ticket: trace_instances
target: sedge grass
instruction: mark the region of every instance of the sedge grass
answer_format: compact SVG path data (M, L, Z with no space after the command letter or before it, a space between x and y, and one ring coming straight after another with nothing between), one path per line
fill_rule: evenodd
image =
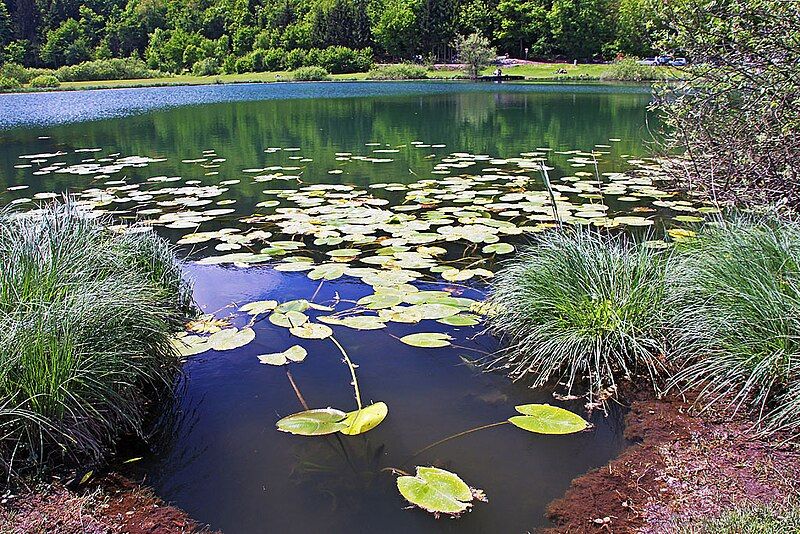
M31 212L0 211L0 343L0 456L10 471L15 463L42 467L56 463L101 460L122 433L142 433L145 400L150 392L171 382L178 360L170 341L172 331L192 308L189 286L182 280L180 266L170 246L151 233L115 234L101 222L88 217L72 204L53 203Z
M705 406L721 403L736 410L744 409L755 413L759 429L769 434L783 429L797 435L800 430L800 225L797 221L765 217L757 219L740 217L706 229L695 242L682 253L671 276L677 313L673 322L675 354L682 356L681 369L673 378L673 384L687 390L697 390L699 402Z
M670 254L634 244L622 236L608 237L584 229L546 234L497 273L490 300L494 315L489 318L489 327L504 340L506 347L488 364L490 368L502 368L515 378L530 378L534 387L559 380L570 394L577 386L594 396L615 385L618 377L630 378L641 373L656 387L660 384L664 369L662 358L665 345L662 332L666 296L665 281Z

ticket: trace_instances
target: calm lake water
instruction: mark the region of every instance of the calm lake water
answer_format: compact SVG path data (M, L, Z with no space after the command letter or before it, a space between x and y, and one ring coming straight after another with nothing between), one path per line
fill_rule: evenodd
M0 202L24 208L68 192L120 221L150 220L158 232L181 245L201 309L243 327L248 317L232 314L240 304L260 300L356 301L373 290L356 276L344 275L321 285L302 272L275 271L274 262L296 251L279 251L296 231L289 228L321 206L370 206L369 223L349 221L344 244L305 239L303 254L317 262L335 247L374 250L378 241L358 235L384 232L383 213L419 212L418 221L450 216L472 225L474 198L486 197L496 217L520 226L531 209L527 230L549 217L535 199L519 205L524 190L542 194L541 175L531 162L544 156L567 217L601 221L616 214L670 217L691 207L651 201L663 197L640 177L621 179L647 152L649 90L640 87L585 85L428 83L323 83L220 86L0 95ZM498 347L481 325L454 327L431 320L367 331L334 326L335 335L356 363L364 401L385 401L390 413L381 425L364 435L308 438L277 432L275 421L302 409L287 377L287 368L311 407L355 408L348 370L331 340L303 340L266 320L258 320L255 341L237 350L206 352L188 359L177 397L165 416L167 431L136 468L161 497L187 510L195 518L227 533L296 532L527 532L545 524L545 506L564 492L573 478L610 460L626 445L617 416L593 415L594 430L570 436L551 437L529 434L507 425L448 442L408 461L413 452L450 434L510 417L516 404L550 401L581 413L581 402L557 403L550 394L477 369L469 361ZM407 507L385 467L413 470L413 465L432 465L457 472L468 484L483 489L490 499L458 520L440 519ZM481 300L488 282L477 277L451 284L432 272L413 281L416 288ZM256 355L281 351L298 342L309 351L306 361L286 367L261 365ZM454 345L435 349L414 348L395 339L419 331L448 333ZM441 260L465 268L460 256L476 246L453 239ZM511 244L519 245L529 238L509 231ZM223 262L213 257L235 253L249 253ZM598 202L591 181L607 195ZM251 235L251 240L231 240L230 234ZM413 233L411 243L432 243ZM480 265L496 269L493 256ZM276 260L263 258L265 244ZM441 186L447 191L414 194ZM597 165L585 158L594 150ZM255 247L253 239L273 240ZM318 184L348 187L322 189Z

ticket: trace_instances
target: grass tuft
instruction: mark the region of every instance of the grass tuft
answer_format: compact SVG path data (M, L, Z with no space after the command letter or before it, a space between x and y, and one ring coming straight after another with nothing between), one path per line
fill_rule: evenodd
M727 511L712 519L706 519L676 528L677 534L783 534L800 533L800 505L761 505L743 506Z
M14 461L41 466L64 461L99 461L122 433L141 433L147 394L170 383L179 360L170 341L171 334L192 309L190 287L182 280L180 266L170 246L151 232L118 234L107 229L103 222L87 217L76 205L53 203L32 212L22 213L8 210L0 212L0 343L0 456L10 470Z
M489 318L489 327L506 341L507 346L488 367L506 369L514 378L531 377L535 387L559 379L570 393L575 386L586 387L592 396L616 384L616 377L630 377L643 372L657 388L663 371L664 340L661 332L666 295L665 282L669 254L633 244L622 236L610 237L586 230L547 233L497 274L490 299L495 315Z
M759 426L768 434L779 430L800 431L800 225L796 221L767 218L739 218L705 230L693 246L684 251L671 276L675 290L676 308L681 310L674 320L675 353L685 357L685 363L672 382L686 389L699 389L699 401L707 406L720 402L737 409L745 407L757 413Z

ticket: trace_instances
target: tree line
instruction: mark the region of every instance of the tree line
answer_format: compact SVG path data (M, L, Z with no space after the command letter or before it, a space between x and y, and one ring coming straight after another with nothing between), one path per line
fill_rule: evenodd
M311 49L320 53L332 47L358 50L382 60L450 60L454 52L452 44L458 35L478 34L489 40L499 53L519 58L554 58L575 59L612 58L619 54L643 56L652 52L652 36L659 26L658 18L648 7L649 0L0 0L0 61L31 66L56 68L97 59L140 57L150 68L168 72L205 68L235 72L252 66L256 71L266 56L283 56L293 51L298 60L287 63L307 64L306 56Z

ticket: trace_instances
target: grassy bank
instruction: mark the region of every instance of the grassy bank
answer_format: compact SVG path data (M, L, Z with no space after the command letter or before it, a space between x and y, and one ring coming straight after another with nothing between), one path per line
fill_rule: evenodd
M13 92L25 91L98 89L198 85L244 83L260 83L293 81L292 71L271 71L237 74L224 74L208 76L198 76L187 74L151 78L92 81L66 81L53 88L33 88L26 84ZM508 67L503 69L504 74L516 76L525 76L526 80L535 81L569 81L574 80L599 81L604 72L608 71L609 65L603 64L537 63ZM465 75L459 69L425 68L426 79L443 80L464 79ZM328 77L334 81L362 81L371 79L368 72L347 74L332 74ZM491 75L496 67L490 67L483 70L480 74Z
M97 220L86 217L75 205L54 203L32 212L0 211L0 258L4 267L0 273L0 460L7 471L27 466L42 467L53 464L101 460L122 433L142 433L146 402L151 393L171 383L172 373L179 361L170 338L192 308L191 295L171 246L151 232L113 233Z

